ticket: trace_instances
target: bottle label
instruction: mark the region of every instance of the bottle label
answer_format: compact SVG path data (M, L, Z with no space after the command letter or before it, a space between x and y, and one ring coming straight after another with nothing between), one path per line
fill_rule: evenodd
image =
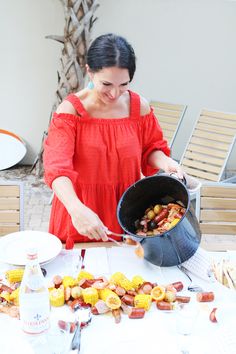
M22 324L22 328L24 332L32 334L37 334L41 333L45 331L49 328L49 323L50 307L48 295L46 292L45 294L39 293L31 293L27 294L23 294L20 298L20 319Z

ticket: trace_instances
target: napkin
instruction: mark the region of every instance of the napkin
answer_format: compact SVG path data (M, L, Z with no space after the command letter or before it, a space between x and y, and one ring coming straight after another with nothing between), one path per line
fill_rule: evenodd
M212 281L215 279L212 272L210 258L208 252L203 249L199 247L195 254L190 258L186 261L182 263L182 266L188 270L190 272L200 278L206 281Z

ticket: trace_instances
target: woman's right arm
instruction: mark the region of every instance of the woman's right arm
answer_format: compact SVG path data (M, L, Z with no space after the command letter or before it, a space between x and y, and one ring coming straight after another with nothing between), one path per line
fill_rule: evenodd
M107 236L105 232L105 226L96 214L82 203L77 196L74 190L73 184L69 178L65 176L60 176L53 180L52 184L52 188L54 192L58 198L63 204L71 217L72 223L76 230L81 234L86 236L91 239L98 239L102 238L103 241L107 241Z
M97 215L80 201L75 191L74 187L77 182L78 174L74 169L73 162L73 158L75 150L76 124L76 113L71 103L67 101L63 101L57 109L57 113L53 118L50 125L47 138L44 144L44 157L43 155L45 175L44 176L46 184L51 188L67 210L72 220L72 222L76 230L81 234L93 239L101 238L105 241L107 241L107 237L104 230L104 225Z

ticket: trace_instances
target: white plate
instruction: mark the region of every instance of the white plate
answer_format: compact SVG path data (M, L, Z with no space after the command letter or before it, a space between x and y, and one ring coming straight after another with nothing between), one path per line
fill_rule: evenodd
M22 231L9 234L5 236L0 239L0 261L6 263L20 266L25 265L26 261L26 255L27 249L32 247L37 249L38 255L39 263L45 263L50 261L54 259L60 252L62 248L62 244L60 240L55 236L51 234L46 232L36 231L32 231Z
M26 147L24 143L21 138L16 135L15 134L5 130L0 129L0 151L4 151L5 152L0 155L0 170L3 170L13 166L23 159L26 153Z

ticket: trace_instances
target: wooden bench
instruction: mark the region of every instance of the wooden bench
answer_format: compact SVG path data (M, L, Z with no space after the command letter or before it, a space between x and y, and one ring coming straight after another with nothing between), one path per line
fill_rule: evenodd
M206 183L202 185L199 195L197 197L197 202L199 213L199 218L200 228L202 232L202 237L201 246L207 250L216 251L220 251L234 249L236 250L236 184L226 183Z
M229 157L235 142L236 132L236 114L212 111L203 108L197 120L182 157L180 163L186 173L201 180L218 182L222 180L222 176L226 166Z
M23 183L16 181L6 182L0 181L0 236L2 236L10 233L19 231L23 230L23 209L24 205L23 200Z
M163 134L168 143L168 144L171 148L173 144L178 131L182 120L186 110L187 106L178 104L168 103L157 101L151 101L150 104L153 108L155 116L156 116L161 127L163 131Z

